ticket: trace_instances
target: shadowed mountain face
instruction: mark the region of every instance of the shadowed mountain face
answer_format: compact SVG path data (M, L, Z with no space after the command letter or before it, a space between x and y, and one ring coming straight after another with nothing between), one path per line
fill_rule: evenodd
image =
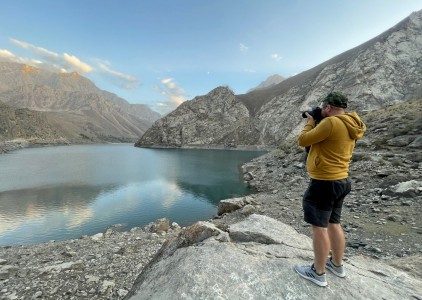
M145 132L160 115L141 104L130 104L125 100L111 93L99 89L89 80L76 73L54 73L26 65L6 62L0 62L0 101L11 108L18 109L24 108L34 111L33 115L40 115L55 133L55 137L60 137L70 142L83 142L91 141L95 142L112 141L135 141ZM24 135L11 135L10 132L18 132L12 127L4 127L2 131L10 134L3 134L3 138L28 138ZM41 132L45 131L45 126L37 128L34 122L27 120L34 128L34 138L44 138ZM20 121L25 123L25 118ZM6 119L10 119L10 114ZM9 122L10 126L14 125Z
M422 11L413 13L395 26L378 36L315 67L268 88L254 90L246 94L226 96L232 91L221 87L212 91L208 94L189 101L158 122L137 142L136 146L175 146L182 147L212 145L229 145L233 147L240 145L255 145L276 146L292 135L297 134L302 122L301 112L319 104L324 96L333 90L342 92L349 96L349 110L374 110L409 99L419 99L422 95ZM229 103L237 103L231 112L224 114L219 118L216 114ZM222 97L216 98L217 89ZM199 110L206 105L209 110ZM229 121L228 116L236 118Z

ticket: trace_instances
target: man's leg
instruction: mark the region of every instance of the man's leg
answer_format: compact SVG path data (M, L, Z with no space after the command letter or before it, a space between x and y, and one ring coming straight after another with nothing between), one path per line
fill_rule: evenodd
M342 265L345 248L345 239L344 232L340 224L334 223L329 223L328 228L328 233L331 246L332 254L332 262L337 266L338 266Z
M319 227L312 225L313 237L314 264L315 269L318 275L319 274L325 273L326 258L329 254L330 248L330 240L327 228Z

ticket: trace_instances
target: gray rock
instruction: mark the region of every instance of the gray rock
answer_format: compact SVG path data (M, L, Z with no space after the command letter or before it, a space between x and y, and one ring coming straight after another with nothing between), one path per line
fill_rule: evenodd
M15 266L9 265L5 265L0 268L0 280L4 280L8 279L16 274L18 270Z
M161 218L152 223L152 224L146 226L148 227L150 232L156 233L161 234L159 233L167 232L169 229L169 220L166 218Z
M416 136L410 136L407 135L403 136L399 136L394 138L387 141L387 144L390 146L403 147L407 146L414 141L415 137Z
M224 213L229 213L234 211L240 209L245 206L244 198L231 198L233 199L229 199L221 200L218 206L218 215L220 215Z
M387 189L386 189L385 193L396 196L406 197L410 197L412 198L417 196L419 192L419 190L422 186L422 181L418 180L408 180L410 181L401 182Z
M313 254L310 248L311 240L296 233L286 225L265 216L252 215L241 223L229 227L236 229L237 236L253 236L260 237L264 244L256 240L247 242L219 242L211 237L189 247L179 248L169 256L159 256L143 270L125 299L267 299L408 299L422 295L422 282L420 278L410 276L404 272L378 261L361 257L352 257L345 265L348 274L346 280L329 275L329 288L320 288L297 275L293 269L296 263L310 263ZM266 244L268 240L276 243ZM264 234L268 229L268 237Z
M100 240L104 238L104 234L102 233L98 233L92 236L91 237L92 240L96 241Z
M256 212L256 207L250 204L247 204L247 205L243 207L240 211L243 215L248 215L252 214Z
M115 282L114 281L104 280L101 285L99 290L99 294L104 295L106 295L110 293L111 289L115 286Z
M36 292L32 297L32 299L36 299L41 297L43 293L40 291Z
M421 149L422 147L422 135L420 135L416 137L408 146L408 147L413 148Z
M269 217L261 215L253 214L243 221L230 226L229 231L231 240L239 242L256 242L264 244L276 244L293 245L308 250L312 250L312 246L309 242L309 240L306 236L298 234L297 231L290 226L275 220ZM280 239L281 236L284 239Z
M390 215L388 215L386 219L389 221L398 222L402 221L403 219L400 215L392 214Z

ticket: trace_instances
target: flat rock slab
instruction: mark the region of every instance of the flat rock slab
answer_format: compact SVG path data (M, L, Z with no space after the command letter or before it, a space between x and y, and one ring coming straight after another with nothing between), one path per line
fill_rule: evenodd
M347 278L339 278L327 272L329 284L325 289L299 277L293 269L295 264L310 263L313 257L310 238L299 234L289 226L265 216L251 215L245 220L230 227L231 241L218 241L214 235L199 243L177 249L172 252L160 251L166 255L155 258L152 264L146 267L137 279L126 299L285 299L415 299L422 299L422 280L379 261L362 257L352 257L345 265L347 272ZM256 242L246 237L258 237ZM235 237L241 236L241 242ZM180 236L186 238L186 234Z

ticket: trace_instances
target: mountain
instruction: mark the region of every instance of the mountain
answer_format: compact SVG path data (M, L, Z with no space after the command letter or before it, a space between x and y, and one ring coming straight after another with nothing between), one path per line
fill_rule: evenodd
M241 103L230 89L226 87L220 87L215 89L205 96L201 96L197 97L191 101L187 101L181 104L177 109L155 123L155 124L141 139L142 143L137 143L136 146L153 146L176 147L183 145L198 146L212 144L223 144L230 145L231 141L236 141L245 135L243 131L247 128L249 117L248 109Z
M0 102L15 108L24 108L40 112L44 112L43 116L62 138L72 142L92 141L96 142L113 141L135 141L161 116L143 104L130 104L125 100L111 93L98 89L91 81L75 72L71 73L56 73L22 64L7 62L0 62Z
M204 106L206 102L224 101L224 99L215 99L215 89L206 95L185 103L174 112L153 125L136 144L138 147L165 146L190 147L190 141L195 141L194 146L219 146L228 144L232 147L244 145L259 145L273 147L278 145L291 136L295 136L302 126L301 112L319 104L321 98L333 90L340 91L349 96L349 110L363 111L379 109L395 103L411 99L420 99L422 95L422 70L421 66L422 56L422 10L413 13L395 26L376 37L311 69L284 80L280 83L265 89L260 89L241 95L224 96L240 110L231 112L235 115L241 112L243 116L241 122L235 119L229 129L226 119L219 125L216 113L223 108L217 105L208 107L212 109L206 113L197 113L200 106ZM183 111L186 107L190 108L190 119L183 120L184 116ZM231 92L226 88L218 88L222 96ZM199 129L205 124L214 124L207 130ZM177 138L184 132L195 136L183 135L183 139ZM246 107L248 114L244 116ZM190 130L196 127L200 130Z
M17 109L0 102L0 141L10 140L15 138L30 139L38 138L46 140L56 140L60 139L60 135L55 130L46 119L45 113L43 112L32 111L28 109Z
M264 81L262 82L257 86L256 87L249 90L248 93L253 91L256 90L265 89L273 86L285 80L285 78L277 74L276 74L269 77Z

